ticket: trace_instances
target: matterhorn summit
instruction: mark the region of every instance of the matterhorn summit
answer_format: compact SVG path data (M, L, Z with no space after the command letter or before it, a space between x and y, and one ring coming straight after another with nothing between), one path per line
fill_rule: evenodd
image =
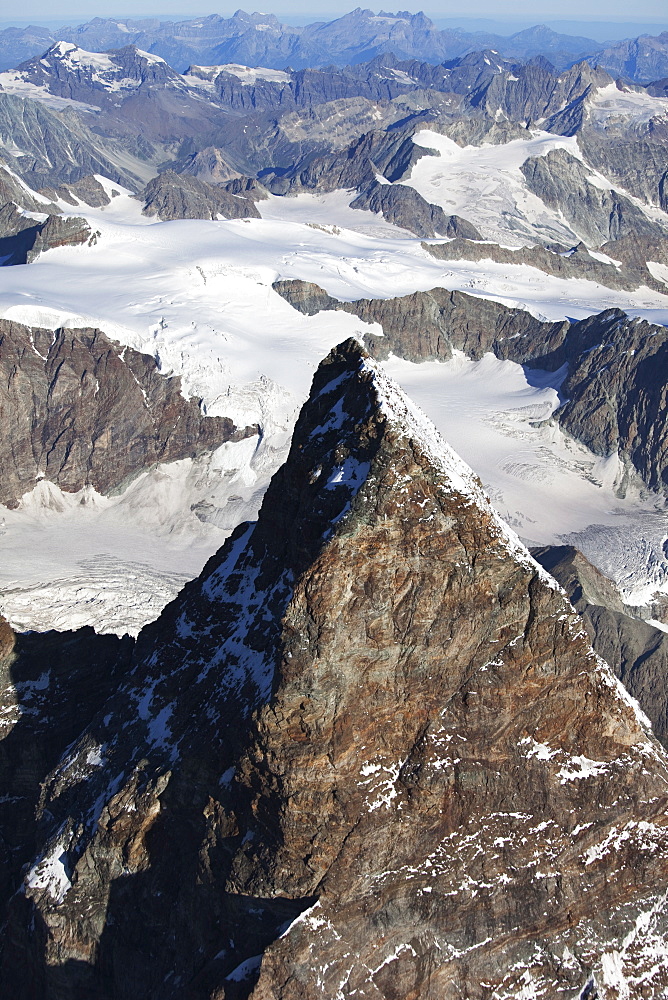
M422 1000L472 1000L561 996L607 1000L661 995L668 987L668 826L666 812L668 761L638 707L592 650L582 623L563 593L498 517L477 478L443 441L431 424L352 338L333 350L318 368L286 461L270 483L257 522L243 524L153 625L144 628L115 689L43 781L37 826L25 840L26 866L8 907L2 978L14 997L252 1000Z

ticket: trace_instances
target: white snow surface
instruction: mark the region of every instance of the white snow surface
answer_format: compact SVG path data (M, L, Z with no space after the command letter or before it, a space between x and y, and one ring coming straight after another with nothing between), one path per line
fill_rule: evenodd
M224 72L236 77L240 81L243 86L252 85L256 84L258 80L275 83L281 83L286 84L290 82L291 78L287 72L263 67L250 67L238 64L227 64L213 67L202 67L202 69L215 72L216 77L220 72Z
M448 137L430 130L423 130L413 135L413 142L418 146L435 151L436 155L423 156L414 166L409 177L400 182L412 186L429 202L441 206L446 214L459 214L475 225L486 239L509 245L531 244L543 239L567 243L577 242L576 234L559 213L550 208L529 190L520 168L529 157L543 156L554 149L564 149L578 159L582 158L576 137L565 137L537 130L527 131L527 139L517 139L504 144L485 144L462 147Z
M230 416L239 426L260 423L263 437L220 448L213 456L163 466L139 477L119 496L65 495L49 484L39 482L16 511L2 511L0 546L0 609L20 628L75 627L89 622L101 630L134 631L156 614L241 520L254 517L269 479L284 459L296 413L307 396L314 368L335 343L381 329L338 311L303 317L270 288L277 277L312 280L339 298L390 297L437 286L460 289L520 307L546 318L583 317L615 305L652 321L668 322L668 296L646 289L623 294L589 282L551 278L531 267L435 260L416 239L368 213L347 208L347 193L261 201L262 220L156 222L141 215L140 204L118 185L101 178L106 187L122 191L103 209L75 208L101 234L96 246L56 248L26 267L0 268L0 316L46 328L89 326L101 328L111 338L155 356L163 373L181 374L184 394L199 397L208 414ZM666 583L668 571L661 546L668 533L664 510L637 495L615 497L616 462L603 463L549 426L531 426L547 418L558 404L554 376L531 375L531 385L519 366L489 357L475 363L458 356L447 364L415 364L391 358L385 368L429 414L443 435L482 478L496 506L523 538L540 544L572 538L590 559L636 594Z
M64 845L58 842L49 854L38 860L25 877L25 887L36 889L45 889L56 903L62 903L68 890L72 888L65 862L67 857Z
M620 89L616 83L610 83L607 87L601 88L587 99L587 117L598 124L606 126L616 119L636 126L648 123L650 119L668 115L668 99L653 96L642 90Z

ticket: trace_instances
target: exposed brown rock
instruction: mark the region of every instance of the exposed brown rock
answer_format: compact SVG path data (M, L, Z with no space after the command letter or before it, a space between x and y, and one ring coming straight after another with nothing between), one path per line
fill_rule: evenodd
M13 504L42 477L73 493L89 484L105 494L157 462L193 457L228 440L238 440L258 432L256 427L238 429L229 418L203 416L198 400L182 398L180 378L160 376L154 358L112 342L99 330L41 330L0 319L0 419L3 430L0 440L0 458L3 469L0 502Z
M257 525L243 525L161 617L140 636L132 672L48 778L42 798L43 844L9 910L1 975L17 1000L81 995L96 1000L192 998L427 1000L516 1000L521 996L658 998L668 987L668 881L667 760L622 688L592 651L578 614L495 515L474 475L438 440L435 431L351 340L322 363L295 431L289 458L268 489ZM82 781L81 764L97 746L101 763Z
M0 614L0 661L6 661L11 655L14 649L16 638L14 631L6 620Z
M61 246L77 246L96 238L100 233L94 234L86 220L79 217L55 215L50 215L47 221L41 226L34 242L27 255L27 263L33 262L40 253Z

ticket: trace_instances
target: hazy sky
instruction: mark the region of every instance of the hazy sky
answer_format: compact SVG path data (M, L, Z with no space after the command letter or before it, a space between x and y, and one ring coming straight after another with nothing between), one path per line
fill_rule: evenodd
M239 7L252 11L258 6L279 16L283 14L305 15L314 20L338 16L358 5L365 6L361 0L323 0L316 4L308 0L259 0L245 4L240 0L229 6L201 6L199 2L190 4L181 0L140 0L140 4L125 0L70 0L58 7L48 0L0 0L0 20L7 22L13 19L25 23L26 19L57 21L63 24L96 16L112 16L173 15L196 16L213 12L228 16ZM425 0L424 4L409 4L400 0L397 9L424 10L432 18L478 17L499 20L521 19L536 23L545 20L663 21L668 22L667 0L636 0L631 6L627 0L503 0L499 2L492 0L455 0L451 3L439 5L433 0Z

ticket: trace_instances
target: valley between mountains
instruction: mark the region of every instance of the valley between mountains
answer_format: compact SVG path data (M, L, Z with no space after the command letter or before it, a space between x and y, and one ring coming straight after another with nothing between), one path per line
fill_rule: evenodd
M668 33L606 45L537 28L507 37L438 29L424 14L355 11L335 21L295 28L260 13L177 22L95 20L75 28L0 31L0 908L0 984L16 1000L423 1000L638 1000L668 995L668 757Z

